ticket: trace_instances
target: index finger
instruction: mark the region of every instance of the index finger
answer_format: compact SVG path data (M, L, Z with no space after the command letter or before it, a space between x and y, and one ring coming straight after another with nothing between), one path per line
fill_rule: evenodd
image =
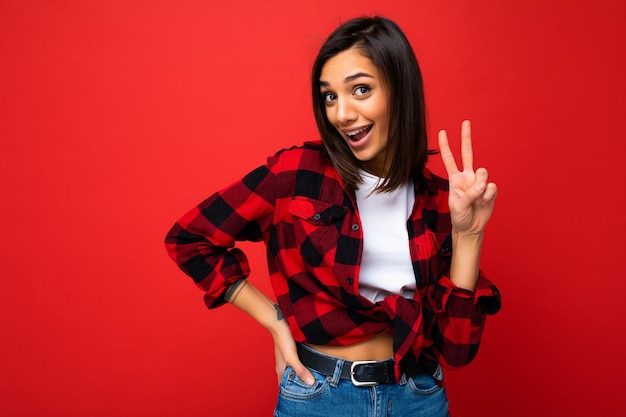
M450 176L459 172L454 157L450 148L448 139L447 134L445 130L440 130L438 136L438 140L441 159L448 174Z

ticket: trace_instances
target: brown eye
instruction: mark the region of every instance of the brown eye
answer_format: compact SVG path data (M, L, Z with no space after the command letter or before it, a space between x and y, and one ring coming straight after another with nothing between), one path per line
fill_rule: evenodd
M372 89L368 86L359 86L355 88L354 93L354 94L358 96L362 96L368 94L371 90Z
M329 103L337 99L336 95L330 92L324 92L326 93L322 93L322 95L324 102Z

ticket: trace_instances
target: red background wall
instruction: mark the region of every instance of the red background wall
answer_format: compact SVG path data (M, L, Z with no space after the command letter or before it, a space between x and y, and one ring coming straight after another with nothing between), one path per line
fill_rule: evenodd
M482 266L503 291L504 309L488 323L481 352L473 365L447 375L453 414L459 416L577 416L618 415L624 408L625 338L624 195L624 148L626 3L619 1L352 1L71 1L0 1L0 377L0 414L4 416L270 416L276 395L271 338L245 315L228 306L209 313L202 304L201 294L167 257L161 240L173 222L202 198L258 165L277 149L317 137L309 103L308 78L310 66L320 43L339 22L355 15L381 13L394 19L405 29L418 54L425 77L431 139L441 127L457 136L461 119L471 118L479 162L489 168L501 191L486 242ZM251 280L267 290L262 247L247 245L254 269Z

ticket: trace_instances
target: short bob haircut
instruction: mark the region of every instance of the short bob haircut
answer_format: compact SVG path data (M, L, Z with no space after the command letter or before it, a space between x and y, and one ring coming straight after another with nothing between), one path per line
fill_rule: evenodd
M363 165L356 159L340 134L327 118L324 100L321 93L320 78L323 67L329 59L342 52L356 47L362 55L370 59L380 72L383 79L389 105L389 124L387 157L392 156L391 162L385 161L389 168L388 175L376 189L380 192L391 191L406 183L413 177L421 178L429 154L427 140L423 86L421 72L415 55L404 33L396 23L384 17L377 16L355 18L344 23L331 34L322 46L314 63L312 73L312 93L314 114L324 147L334 165L348 188L356 189L362 180L358 170Z

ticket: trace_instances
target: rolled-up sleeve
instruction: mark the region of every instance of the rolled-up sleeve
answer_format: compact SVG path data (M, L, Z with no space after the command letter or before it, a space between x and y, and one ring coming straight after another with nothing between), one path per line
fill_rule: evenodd
M268 163L252 171L243 178L209 197L178 220L166 235L165 243L168 254L176 263L205 293L205 303L210 308L215 308L225 303L224 294L230 285L241 278L247 278L250 272L247 256L235 244L237 240L262 241L272 224L275 200L275 174L271 169L279 162L277 157L268 158Z
M485 324L486 316L497 313L501 306L500 292L481 272L474 292L457 287L447 276L442 276L436 285L429 288L425 306L430 312L430 320L426 325L433 342L433 350L440 363L449 368L454 368L464 366L470 363L477 354Z

